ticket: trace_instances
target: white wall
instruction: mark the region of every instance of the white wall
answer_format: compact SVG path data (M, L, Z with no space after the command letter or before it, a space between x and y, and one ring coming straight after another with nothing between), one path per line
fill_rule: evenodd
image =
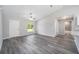
M3 31L2 35L3 33L3 37L4 39L8 37L9 37L9 19L5 17L7 16L4 14L3 8L2 10L2 16L3 14L2 18L3 22L2 20L3 26L2 24Z
M9 20L9 37L13 37L21 35L20 34L20 21L18 20Z
M61 20L57 22L59 23L56 25L58 25L57 30L58 28L58 33L55 34L65 35L64 34L64 21ZM56 30L56 32L57 32L57 31Z
M27 20L22 19L21 21L20 19L20 34L22 35L26 35L27 34L26 27L25 28Z
M3 43L2 34L2 19L1 8L0 10L0 49L1 51L2 41Z
M38 21L37 24L37 33L40 34L50 36L54 37L55 35L55 21L52 16L49 16L45 18Z

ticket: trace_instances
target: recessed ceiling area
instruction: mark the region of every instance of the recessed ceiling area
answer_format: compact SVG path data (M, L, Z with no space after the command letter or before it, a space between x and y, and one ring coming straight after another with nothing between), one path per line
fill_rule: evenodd
M27 19L31 16L30 15L35 19L38 20L50 14L63 7L62 5L52 5L54 6L50 5L2 5L4 6L0 6L2 7L3 13L7 20L9 18L10 19L14 19L12 18L17 19ZM52 6L52 7L51 8L51 6Z

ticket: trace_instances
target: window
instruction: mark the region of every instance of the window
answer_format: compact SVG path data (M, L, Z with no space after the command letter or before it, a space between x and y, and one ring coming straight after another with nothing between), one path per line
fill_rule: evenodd
M33 22L32 21L28 21L27 26L27 32L33 32Z

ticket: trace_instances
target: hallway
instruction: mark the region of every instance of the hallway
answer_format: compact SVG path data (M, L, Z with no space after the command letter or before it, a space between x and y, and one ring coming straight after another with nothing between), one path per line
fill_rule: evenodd
M68 34L67 36L67 34L62 36L52 37L54 38L47 36L45 36L37 34L38 35L34 34L36 35L31 35L24 37L20 37L8 39L3 41L2 49L0 53L3 54L77 54L78 53L75 43L74 44L74 39L73 39L72 35Z

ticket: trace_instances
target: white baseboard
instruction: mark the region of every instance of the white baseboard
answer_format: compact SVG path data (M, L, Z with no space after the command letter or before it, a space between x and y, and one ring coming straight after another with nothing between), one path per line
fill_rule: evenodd
M25 36L23 35L17 35L15 36L11 36L3 38L3 40L16 37Z
M47 36L52 37L56 37L56 35L52 35L42 34L38 33L36 34Z
M17 37L19 37L31 35L35 33L31 33L26 35L21 35L9 37L3 38L3 40L12 38Z

